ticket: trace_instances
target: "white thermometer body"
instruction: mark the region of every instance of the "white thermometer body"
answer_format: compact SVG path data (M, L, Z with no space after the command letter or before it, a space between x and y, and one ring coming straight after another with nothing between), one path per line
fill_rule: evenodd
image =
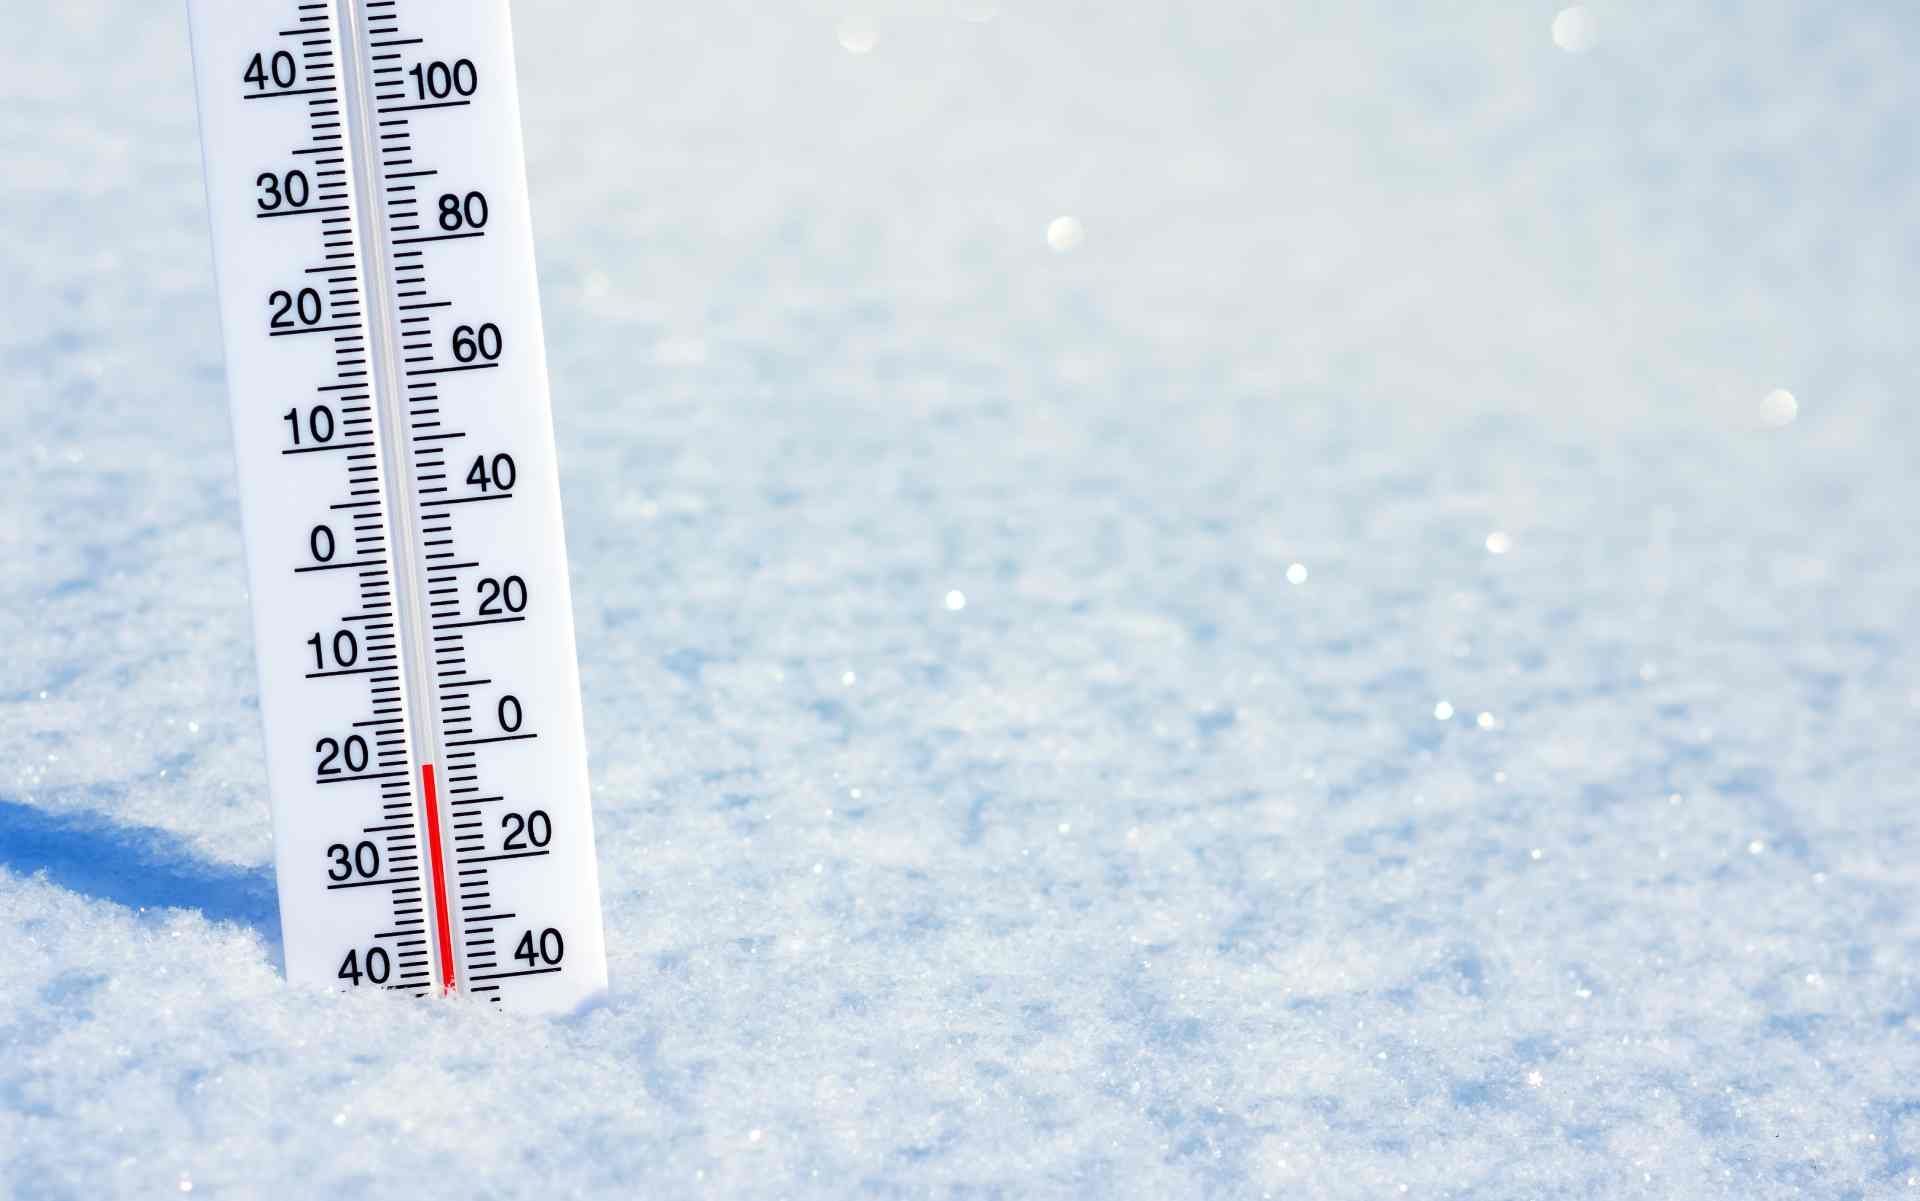
M567 1011L605 992L606 974L574 636L507 0L189 0L205 168L252 599L287 973L292 981L430 994L457 991L535 1011Z

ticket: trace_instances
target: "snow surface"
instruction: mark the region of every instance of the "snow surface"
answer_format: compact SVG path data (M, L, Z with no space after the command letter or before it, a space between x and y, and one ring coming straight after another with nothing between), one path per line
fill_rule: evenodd
M576 592L615 996L574 1021L288 988L277 974L269 831L184 18L179 2L16 2L0 49L0 775L0 1191L15 1197L216 1196L1871 1198L1920 1195L1920 605L1912 316L1920 299L1914 130L1920 26L1906 2L1409 3L1386 0L874 5L520 3L520 55Z

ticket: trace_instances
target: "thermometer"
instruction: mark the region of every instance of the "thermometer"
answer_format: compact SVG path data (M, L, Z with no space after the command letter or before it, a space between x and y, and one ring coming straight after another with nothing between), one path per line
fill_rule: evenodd
M189 0L205 173L249 573L287 975L294 982L431 995L459 992L528 1011L569 1011L605 992L606 974L574 636L507 0Z

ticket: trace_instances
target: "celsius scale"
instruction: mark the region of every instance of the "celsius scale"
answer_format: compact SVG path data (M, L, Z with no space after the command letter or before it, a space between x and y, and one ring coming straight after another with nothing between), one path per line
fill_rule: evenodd
M286 969L292 982L429 995L460 993L529 1012L568 1012L605 993L606 971L572 616L507 0L188 0L265 731Z

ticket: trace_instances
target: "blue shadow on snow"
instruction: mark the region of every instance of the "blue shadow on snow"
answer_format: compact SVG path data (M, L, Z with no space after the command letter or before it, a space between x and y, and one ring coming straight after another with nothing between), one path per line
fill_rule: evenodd
M233 922L256 929L278 956L280 926L274 878L271 867L248 868L207 862L174 835L152 827L117 824L96 814L56 814L0 798L0 866L25 876L44 871L50 881L78 893L136 909L177 908L200 911L208 920Z

